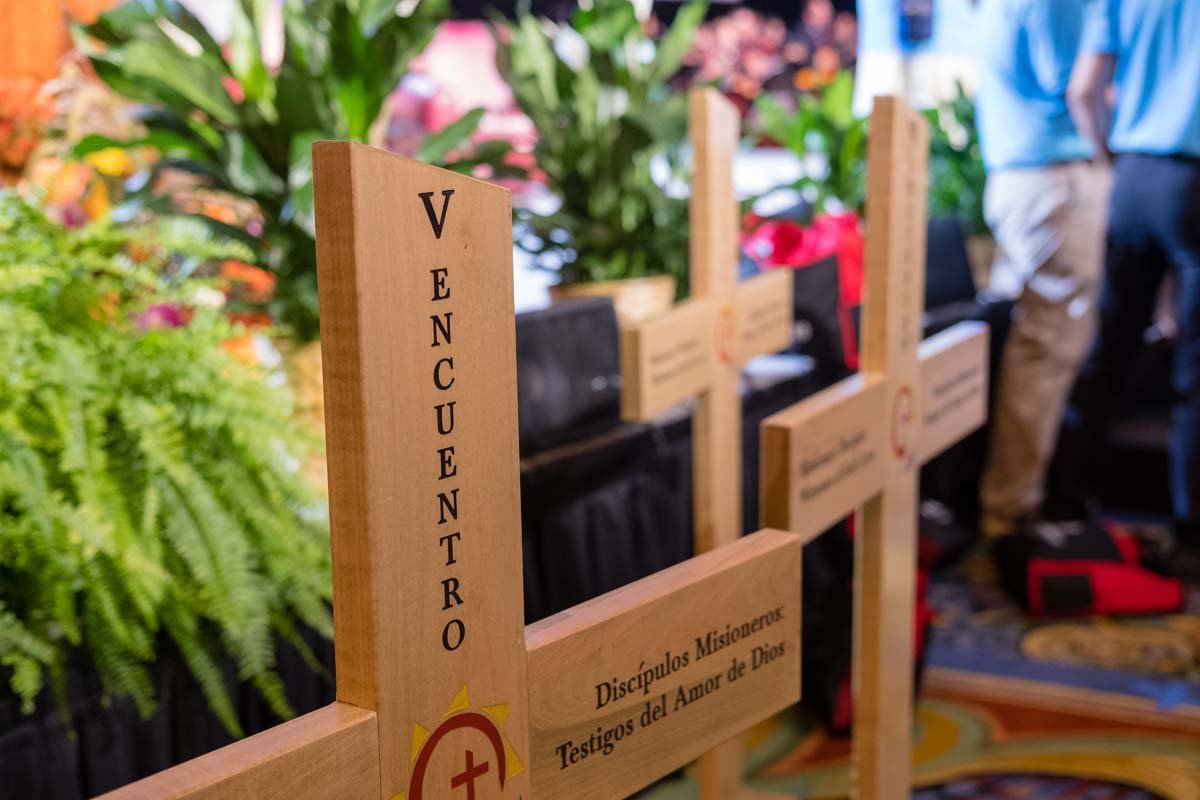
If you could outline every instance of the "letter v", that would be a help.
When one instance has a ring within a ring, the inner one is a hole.
[[[436,216],[434,210],[431,200],[434,192],[425,192],[419,193],[436,238],[440,240],[448,208],[450,196],[454,194],[454,190],[442,190],[443,202],[440,217]]]

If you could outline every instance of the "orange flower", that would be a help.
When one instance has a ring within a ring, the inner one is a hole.
[[[257,357],[254,340],[254,334],[247,333],[224,340],[221,345],[236,360],[244,364],[253,365],[257,363]]]
[[[88,316],[95,321],[103,323],[109,323],[116,319],[118,312],[121,298],[119,293],[115,291],[110,291],[102,296],[95,305],[88,309]]]
[[[93,174],[91,168],[79,163],[65,163],[53,178],[51,188],[47,198],[48,205],[59,205],[77,201],[82,197]]]
[[[275,289],[276,279],[272,273],[237,260],[227,260],[222,263],[221,270],[221,276],[233,284],[244,286],[247,300],[251,302],[265,302],[270,299]]]
[[[142,243],[132,242],[126,247],[126,253],[130,259],[137,263],[144,263],[151,255],[151,249]]]
[[[811,68],[802,68],[795,73],[794,80],[795,88],[802,91],[811,91],[817,88],[819,84],[819,77],[816,71]]]
[[[112,205],[107,187],[103,182],[97,181],[91,185],[88,195],[83,201],[82,206],[89,219],[96,220],[107,217]]]
[[[23,166],[34,148],[44,135],[44,121],[52,115],[53,107],[46,95],[42,94],[40,82],[29,79],[0,79],[0,165],[10,169],[18,169]]]
[[[239,323],[248,329],[258,329],[270,327],[274,324],[274,320],[268,312],[262,311],[236,311],[227,313],[227,319],[234,324]]]
[[[232,225],[237,224],[237,216],[235,210],[225,205],[209,201],[204,201],[201,206],[201,213],[206,216],[217,221]]]

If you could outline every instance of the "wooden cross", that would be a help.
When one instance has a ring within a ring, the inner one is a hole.
[[[510,202],[504,189],[356,144],[325,142],[313,149],[333,561],[337,700],[327,707],[113,792],[109,800],[180,798],[211,800],[495,800],[610,800],[639,790],[798,699],[801,543],[797,534],[765,529],[526,627],[523,618]]]
[[[741,365],[752,357],[780,350],[791,343],[793,316],[792,271],[780,270],[737,283],[739,216],[733,185],[733,163],[739,140],[740,116],[735,106],[714,89],[695,89],[689,94],[689,123],[694,155],[694,177],[690,207],[690,298],[668,312],[621,331],[622,415],[626,420],[644,421],[679,403],[694,399],[693,432],[693,490],[694,550],[697,554],[737,540],[742,535],[741,478],[742,426],[739,386]],[[739,741],[732,740],[706,756],[699,763],[698,776],[702,800],[726,800],[746,793],[741,784],[742,760]]]
[[[909,797],[918,466],[984,423],[986,416],[988,332],[984,324],[964,322],[921,342],[926,220],[925,210],[928,131],[924,119],[895,98],[877,98],[871,121],[868,160],[866,283],[861,372],[763,421],[761,514],[764,523],[811,537],[865,504],[855,546],[853,691],[854,705],[852,778],[857,797],[879,800]]]

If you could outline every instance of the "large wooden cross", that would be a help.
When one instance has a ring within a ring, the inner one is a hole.
[[[737,283],[739,217],[733,187],[733,163],[739,140],[740,117],[735,106],[713,89],[696,89],[690,93],[690,127],[695,163],[690,209],[690,298],[667,312],[621,331],[622,415],[626,420],[647,420],[684,401],[695,400],[693,421],[695,549],[698,553],[737,539],[742,533],[741,490],[741,433],[740,366],[752,357],[782,349],[791,343],[793,314],[792,273],[786,269],[768,273]]]
[[[783,349],[791,343],[793,316],[793,274],[789,269],[770,272],[738,284],[739,214],[733,187],[733,163],[739,140],[740,116],[735,106],[714,89],[695,89],[689,95],[690,133],[694,155],[694,177],[690,205],[690,298],[669,311],[621,331],[622,415],[627,420],[644,421],[681,402],[693,399],[693,490],[694,550],[697,554],[737,540],[742,534],[742,436],[740,368],[749,358]],[[749,794],[742,787],[742,753],[736,738],[706,755],[697,766],[701,800],[727,800]]]
[[[762,432],[762,518],[765,524],[811,537],[865,504],[855,544],[853,691],[854,705],[852,774],[857,797],[879,800],[909,798],[918,467],[986,421],[988,330],[982,323],[961,323],[922,342],[926,216],[925,210],[928,133],[924,119],[895,98],[877,98],[871,121],[868,160],[866,283],[861,372],[765,420]]]
[[[353,143],[317,143],[313,154],[332,537],[337,699],[332,705],[114,792],[109,800],[164,798],[263,800],[528,800],[610,800],[636,791],[798,699],[801,538],[789,532],[762,530],[529,626],[523,624],[510,203],[506,190]]]

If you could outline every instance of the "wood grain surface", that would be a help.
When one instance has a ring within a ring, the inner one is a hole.
[[[447,797],[458,776],[469,774],[496,797],[528,797],[527,736],[513,307],[511,214],[507,190],[364,146],[329,142],[314,146],[318,261],[333,544],[338,699],[379,713],[381,798],[422,791]],[[449,714],[477,714],[451,722]]]
[[[376,719],[375,713],[339,702],[321,709],[101,796],[98,800],[292,800],[299,798],[330,800],[373,800],[380,795]]]
[[[541,800],[622,797],[685,764],[718,743],[799,700],[800,573],[801,541],[795,534],[765,529],[529,626],[526,631],[533,747],[533,795]],[[741,775],[740,753],[733,774]]]

